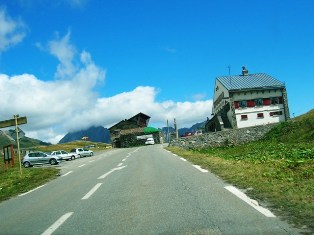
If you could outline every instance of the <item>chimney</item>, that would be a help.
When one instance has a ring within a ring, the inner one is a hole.
[[[242,66],[242,75],[244,76],[248,75],[248,71],[245,66]]]

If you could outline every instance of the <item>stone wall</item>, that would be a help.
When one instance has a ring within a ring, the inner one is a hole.
[[[188,137],[184,137],[177,139],[172,139],[169,146],[175,146],[186,149],[197,148],[205,148],[222,146],[229,145],[237,145],[253,141],[260,139],[268,132],[277,124],[270,124],[268,125],[258,126],[238,129],[234,129],[226,130],[215,132],[205,133],[201,135],[197,135]]]

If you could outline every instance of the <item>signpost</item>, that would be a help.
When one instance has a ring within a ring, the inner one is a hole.
[[[19,117],[18,113],[17,115],[14,115],[14,119],[7,120],[3,121],[0,121],[0,128],[10,127],[11,126],[15,126],[16,132],[16,138],[18,150],[18,153],[20,170],[21,176],[22,174],[21,159],[20,152],[19,139],[18,132],[19,134],[18,125],[25,124],[27,123],[27,118],[25,117]]]

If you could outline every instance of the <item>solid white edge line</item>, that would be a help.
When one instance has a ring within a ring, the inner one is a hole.
[[[233,186],[226,186],[225,189],[232,193],[239,198],[248,204],[261,213],[267,217],[276,217],[272,212],[265,208],[258,205],[255,200],[250,199],[248,196],[235,187]]]
[[[77,167],[80,167],[78,168],[85,166],[87,164],[83,164]]]
[[[193,167],[194,167],[200,171],[204,173],[208,172],[208,170],[204,169],[203,170],[200,166],[196,165],[193,165]]]
[[[23,196],[32,192],[40,188],[45,186],[47,184],[40,186],[25,193],[19,195],[19,196]]]
[[[99,183],[95,185],[82,199],[82,200],[86,200],[87,199],[91,196],[92,196],[92,194],[96,192],[96,191],[102,184],[103,183]]]
[[[65,174],[60,176],[62,177],[66,176],[73,172],[74,171],[70,171]]]
[[[187,161],[187,160],[181,157],[180,159],[183,161]]]
[[[45,231],[41,234],[44,235],[50,235],[64,223],[74,212],[69,212],[67,213],[62,216],[52,225]]]

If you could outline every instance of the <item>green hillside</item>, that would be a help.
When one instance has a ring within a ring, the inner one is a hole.
[[[297,117],[286,122],[283,122],[277,126],[272,129],[265,137],[266,140],[272,140],[276,142],[287,143],[296,143],[313,142],[314,138],[314,109],[310,110],[312,111],[307,112],[307,113]]]

